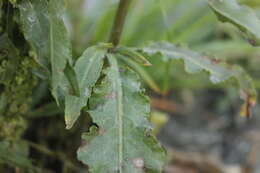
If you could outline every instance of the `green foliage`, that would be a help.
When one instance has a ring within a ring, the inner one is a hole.
[[[59,102],[58,95],[59,90],[66,91],[66,86],[65,77],[63,72],[65,68],[67,63],[72,63],[71,46],[67,32],[64,23],[63,24],[64,5],[62,0],[52,1],[48,2],[44,0],[37,1],[23,0],[18,5],[21,15],[21,19],[25,36],[25,37],[29,42],[32,46],[32,47],[36,52],[37,56],[36,57],[37,62],[48,70],[49,63],[51,66],[51,73],[52,93],[58,104]]]
[[[6,163],[12,166],[17,166],[21,168],[26,168],[28,171],[28,172],[32,172],[36,170],[33,166],[32,162],[31,161],[28,157],[28,147],[25,143],[21,141],[14,143],[12,143],[7,141],[4,141],[0,142],[0,163]],[[30,171],[28,170],[32,170]]]
[[[246,35],[249,39],[250,43],[253,45],[259,46],[260,44],[260,30],[259,32],[260,25],[260,21],[253,10],[246,6],[242,6],[237,3],[236,0],[227,0],[229,1],[221,0],[209,0],[209,4],[221,21],[225,22],[229,22],[235,25],[246,34]]]
[[[49,35],[49,25],[48,16],[45,14],[48,14],[48,6],[47,1],[42,0],[40,1],[36,1],[22,0],[18,5],[20,12],[20,21],[22,25],[23,32],[26,39],[30,44],[32,48],[35,52],[36,54],[35,59],[39,64],[47,69],[48,69],[49,63],[49,56],[50,52],[49,43],[49,37],[45,37]],[[33,32],[33,31],[37,31],[38,32]]]
[[[90,108],[89,112],[94,122],[98,123],[99,129],[93,134],[88,134],[87,138],[85,137],[87,144],[78,150],[78,158],[90,166],[90,171],[94,173],[103,172],[137,173],[146,172],[161,172],[165,157],[164,151],[151,135],[151,127],[147,120],[150,111],[148,99],[143,94],[137,74],[136,74],[129,70],[124,68],[118,60],[117,55],[108,54],[109,67],[104,69],[105,77],[98,86],[94,89],[94,93],[90,101]]]
[[[104,48],[97,46],[93,47],[91,47],[86,50],[80,58],[76,61],[74,69],[76,73],[77,82],[79,85],[79,96],[71,95],[69,94],[65,96],[65,117],[66,127],[67,129],[71,128],[80,115],[81,109],[85,107],[91,94],[92,89],[95,84],[100,76],[101,71],[104,63],[104,60],[105,54],[107,50]],[[73,85],[75,85],[74,82]]]
[[[169,42],[161,43],[154,43],[144,47],[131,48],[120,45],[114,45],[110,43],[94,44],[102,38],[107,37],[108,29],[103,25],[111,26],[112,21],[106,19],[112,18],[114,8],[105,10],[90,10],[89,19],[86,26],[94,25],[99,27],[88,32],[96,38],[90,37],[87,43],[81,45],[73,50],[76,55],[81,54],[80,50],[85,49],[84,53],[74,61],[72,54],[72,47],[68,33],[64,23],[65,4],[63,0],[12,0],[4,2],[0,1],[0,97],[0,162],[26,170],[37,171],[28,157],[28,143],[21,142],[22,136],[27,127],[26,114],[33,116],[29,112],[32,107],[32,92],[35,87],[40,82],[36,76],[46,79],[50,83],[52,95],[65,114],[66,129],[71,129],[82,113],[91,117],[92,125],[83,136],[84,144],[78,149],[77,158],[89,167],[91,173],[162,173],[167,154],[152,134],[152,128],[148,120],[150,112],[149,100],[141,86],[141,79],[147,83],[150,88],[159,93],[168,89],[161,88],[155,78],[146,67],[158,74],[162,72],[166,77],[166,84],[170,79],[173,61],[179,60],[183,62],[185,70],[190,73],[207,72],[212,83],[221,83],[231,79],[235,80],[239,90],[241,98],[245,100],[242,112],[248,116],[250,115],[250,108],[256,103],[257,93],[252,80],[246,72],[238,65],[231,65]],[[138,41],[152,38],[156,40],[166,39],[175,42],[196,42],[213,30],[215,21],[203,1],[192,1],[193,8],[187,7],[186,2],[180,0],[172,1],[165,1],[158,6],[157,1],[148,1],[134,1],[133,6],[140,2],[144,7],[152,3],[152,7],[143,13],[143,10],[132,8],[132,18],[126,26],[126,31],[121,42],[130,45],[137,45]],[[235,0],[226,1],[210,0],[209,3],[214,12],[223,19],[234,24],[244,31],[258,46],[260,38],[260,25],[259,20],[249,8],[238,5]],[[57,109],[52,103],[48,103],[39,110],[51,115],[57,113],[52,109]],[[75,37],[74,44],[82,43],[83,34]],[[80,25],[74,20],[73,26],[80,33]],[[202,27],[208,26],[209,29],[199,36]],[[180,15],[179,7],[183,7],[187,13]],[[67,1],[76,6],[83,1]],[[151,32],[146,32],[147,28],[142,26],[146,21]],[[101,23],[97,22],[98,12],[103,19]],[[203,9],[207,9],[202,15],[200,3],[204,4]],[[168,20],[166,15],[173,16],[175,20]],[[152,67],[150,62],[156,62]],[[105,1],[109,5],[111,1]],[[86,49],[88,44],[92,45]],[[156,61],[151,57],[156,57]]]
[[[189,73],[195,73],[203,71],[203,70],[209,73],[210,78],[211,82],[215,84],[218,83],[223,82],[227,80],[232,78],[236,79],[238,84],[241,95],[241,98],[245,100],[245,102],[250,102],[250,105],[255,105],[257,97],[257,93],[254,86],[252,79],[246,73],[242,68],[236,65],[232,66],[213,58],[209,58],[206,56],[190,50],[179,47],[169,43],[153,43],[148,46],[142,49],[145,53],[152,54],[160,53],[164,61],[168,62],[172,60],[183,60],[185,66],[185,70]]]
[[[20,55],[18,50],[12,42],[8,37],[7,34],[3,34],[0,38],[0,49],[2,53],[1,55],[0,78],[1,89],[0,104],[0,112],[2,115],[13,116],[18,116],[17,121],[21,122],[19,116],[24,115],[29,110],[29,106],[31,103],[31,99],[30,97],[32,93],[32,89],[37,83],[37,78],[32,74],[32,70],[37,67],[37,64],[33,61],[31,57],[23,56]],[[1,132],[0,138],[1,137],[5,136],[3,133],[8,131],[8,125],[15,127],[11,121],[10,125],[7,120],[6,123],[0,126]],[[20,137],[16,135],[22,133],[16,128],[17,132],[13,131],[13,133],[7,134],[6,135],[13,138]],[[21,126],[24,131],[25,128],[24,123],[16,123],[17,126]],[[1,123],[5,121],[1,121],[0,125]]]

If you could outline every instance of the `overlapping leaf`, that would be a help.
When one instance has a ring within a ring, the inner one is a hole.
[[[246,33],[246,34],[249,38],[250,43],[251,43],[258,46],[260,45],[260,20],[256,15],[253,10],[248,7],[244,5],[240,5],[236,0],[210,0],[208,1],[210,6],[214,11],[222,22],[229,22],[237,26],[241,30]]]
[[[62,89],[66,88],[64,81],[64,74],[63,72],[66,66],[67,62],[71,62],[71,46],[65,26],[63,21],[64,5],[63,0],[50,0],[49,2],[45,0],[22,0],[18,5],[20,10],[21,20],[24,32],[25,37],[31,45],[33,49],[37,53],[36,59],[38,63],[47,69],[49,69],[49,65],[51,64],[51,73],[52,93],[58,103],[58,93],[60,88]]]
[[[185,70],[190,73],[194,73],[202,71],[206,71],[209,73],[211,82],[216,83],[223,82],[231,78],[235,78],[238,83],[242,99],[244,99],[246,104],[248,108],[255,104],[257,96],[257,93],[254,87],[253,81],[251,79],[244,70],[240,67],[236,65],[231,66],[223,62],[221,62],[215,59],[211,59],[205,56],[193,51],[179,47],[169,43],[153,43],[149,46],[143,48],[143,51],[149,54],[161,53],[165,61],[176,60],[184,60]],[[249,116],[248,112],[245,113]]]
[[[65,96],[65,117],[66,127],[67,129],[71,128],[79,116],[82,108],[86,106],[89,97],[91,96],[92,88],[95,84],[99,77],[103,66],[103,61],[106,51],[106,49],[101,47],[95,46],[87,49],[83,54],[77,61],[74,68],[76,74],[77,82],[79,85],[79,96],[69,94]]]
[[[130,48],[124,47],[118,47],[115,51],[124,56],[120,56],[120,58],[129,66],[140,75],[144,82],[145,81],[148,86],[156,92],[159,93],[161,92],[159,87],[157,84],[150,75],[142,68],[142,64],[144,66],[151,66],[151,64],[145,57],[135,50]]]
[[[98,124],[99,129],[92,127],[91,131],[84,137],[87,143],[78,150],[78,159],[89,166],[91,173],[142,173],[149,172],[158,173],[162,171],[162,166],[165,159],[165,152],[152,136],[150,134],[151,132],[150,125],[147,120],[150,109],[148,99],[143,95],[137,75],[133,72],[127,69],[120,69],[120,65],[115,55],[108,54],[109,67],[104,70],[106,76],[102,81],[100,85],[94,89],[94,93],[90,100],[90,105],[91,109],[89,112],[94,122]]]
[[[49,64],[50,51],[49,38],[49,29],[48,8],[48,2],[45,0],[39,0],[35,1],[31,0],[24,0],[20,1],[18,6],[20,11],[21,20],[20,20],[22,24],[24,34],[26,39],[31,45],[33,49],[37,54],[36,61],[41,65],[46,68],[48,68]]]
[[[50,1],[49,2],[49,12],[50,32],[49,36],[50,42],[50,57],[52,73],[52,93],[54,97],[58,100],[58,89],[63,87],[65,84],[63,79],[64,77],[64,73],[63,72],[66,66],[67,62],[70,62],[71,60],[72,55],[71,50],[71,45],[65,26],[63,22],[64,4],[63,0],[52,0]]]

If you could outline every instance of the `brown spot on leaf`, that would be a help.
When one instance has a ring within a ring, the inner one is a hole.
[[[99,128],[98,133],[100,135],[101,135],[105,134],[106,130],[102,128]]]
[[[253,46],[257,46],[257,44],[255,40],[251,39],[249,39],[248,42]]]
[[[246,98],[246,100],[241,109],[241,115],[246,117],[247,119],[251,118],[252,114],[252,107],[254,107],[256,103],[254,99],[249,95],[247,93]]]
[[[81,147],[85,146],[89,144],[89,141],[85,140],[82,140],[81,144],[80,148]]]
[[[211,62],[214,64],[218,64],[222,61],[221,60],[214,58],[210,60],[212,61]]]
[[[255,106],[255,101],[254,103],[249,95],[246,101],[246,117],[249,119],[251,117],[252,113],[252,107]]]
[[[117,95],[117,93],[113,91],[114,92],[112,92],[108,95],[105,97],[108,99],[116,99]]]

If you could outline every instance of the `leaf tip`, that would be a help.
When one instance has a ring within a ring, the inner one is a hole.
[[[65,115],[65,123],[66,127],[64,127],[68,130],[72,128],[75,121],[71,119],[68,119],[68,116]]]
[[[152,66],[152,64],[148,61],[143,64],[145,66]]]

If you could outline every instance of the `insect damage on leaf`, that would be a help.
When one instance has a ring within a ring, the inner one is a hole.
[[[151,55],[158,53],[160,53],[165,61],[180,60],[184,61],[185,69],[188,73],[195,73],[205,71],[209,73],[209,77],[211,82],[215,84],[223,82],[229,79],[236,79],[240,93],[240,97],[247,103],[250,99],[250,104],[247,104],[247,109],[249,110],[255,105],[257,98],[257,93],[252,80],[248,74],[238,65],[230,65],[226,63],[219,60],[212,59],[199,53],[193,51],[185,48],[178,47],[170,43],[165,42],[161,43],[152,43],[142,49],[142,51]],[[240,112],[250,116],[247,114],[251,111],[242,111]]]
[[[150,111],[148,99],[143,95],[143,91],[140,87],[139,79],[135,73],[129,69],[121,70],[121,63],[116,55],[108,54],[109,67],[103,70],[106,77],[100,82],[102,83],[94,88],[94,92],[90,99],[90,110],[88,111],[94,122],[101,128],[103,133],[90,131],[87,137],[87,144],[78,150],[78,159],[89,166],[91,172],[96,173],[110,172],[129,173],[137,173],[145,172],[144,167],[156,173],[162,172],[162,167],[165,160],[165,152],[157,142],[151,135],[151,127],[148,121],[148,114]]]

